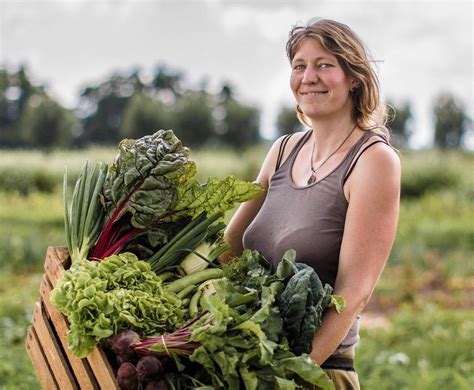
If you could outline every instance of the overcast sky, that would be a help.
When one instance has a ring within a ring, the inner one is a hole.
[[[259,107],[263,114],[262,130],[266,136],[271,136],[276,113],[281,104],[292,105],[293,99],[288,83],[290,70],[285,53],[286,37],[291,26],[314,16],[330,18],[346,23],[359,34],[371,51],[377,65],[384,96],[397,102],[410,101],[415,112],[413,145],[419,147],[430,144],[432,137],[432,101],[441,91],[450,91],[463,100],[472,118],[474,114],[473,81],[473,1],[266,1],[260,0],[238,1],[215,0],[201,1],[40,1],[0,0],[0,65],[13,67],[25,62],[36,82],[49,85],[51,93],[67,107],[75,106],[81,86],[99,83],[114,71],[127,71],[138,65],[145,74],[151,72],[157,64],[162,63],[185,72],[189,85],[196,85],[205,77],[213,89],[226,80],[234,85],[241,100]]]

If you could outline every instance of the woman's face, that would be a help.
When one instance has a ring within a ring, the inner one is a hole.
[[[315,119],[334,116],[340,114],[351,113],[353,108],[353,102],[349,93],[351,88],[355,85],[354,80],[345,74],[336,57],[325,49],[317,40],[310,38],[306,38],[300,44],[291,63],[292,69],[290,80],[290,86],[297,103],[306,116],[311,119]]]

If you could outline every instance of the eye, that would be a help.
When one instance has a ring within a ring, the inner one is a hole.
[[[296,64],[298,65],[293,66],[293,70],[295,71],[299,70],[303,70],[304,69],[304,65],[300,64]]]
[[[321,63],[323,64],[319,64],[319,67],[325,69],[323,68],[328,68],[333,67],[333,65],[328,63]]]

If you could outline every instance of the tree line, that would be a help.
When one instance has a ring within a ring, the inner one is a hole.
[[[155,68],[151,76],[145,80],[137,69],[128,73],[115,73],[102,82],[84,87],[80,93],[77,107],[71,110],[67,109],[51,97],[44,86],[32,83],[25,66],[13,71],[0,68],[0,148],[27,147],[43,148],[66,147],[83,147],[93,144],[111,145],[124,138],[137,138],[160,129],[174,129],[185,144],[190,146],[227,145],[238,149],[260,142],[260,108],[240,102],[232,85],[226,82],[222,83],[217,93],[210,92],[205,80],[196,89],[185,85],[185,73],[160,65]],[[433,105],[434,125],[434,146],[441,148],[462,148],[465,135],[472,124],[462,103],[452,95],[446,93],[438,96]],[[407,102],[399,105],[387,101],[392,113],[389,124],[395,146],[406,149],[413,134],[411,105]],[[303,130],[293,107],[281,106],[275,124],[278,135]]]

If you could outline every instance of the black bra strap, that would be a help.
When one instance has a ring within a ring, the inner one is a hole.
[[[349,176],[352,172],[358,160],[364,151],[369,148],[373,145],[380,142],[390,146],[388,142],[384,139],[377,139],[367,144],[362,147],[360,151],[352,162],[347,172],[344,177],[343,183],[344,185]]]
[[[276,165],[275,171],[277,171],[280,167],[282,161],[283,153],[284,155],[284,150],[289,139],[293,134],[292,132],[291,134],[287,134],[283,139],[280,145]]]

